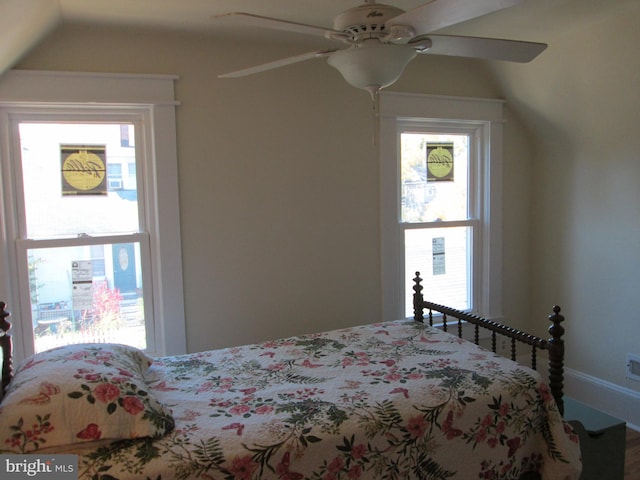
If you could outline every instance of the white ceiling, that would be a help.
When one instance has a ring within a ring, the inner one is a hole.
[[[148,27],[193,30],[219,35],[250,35],[255,38],[302,41],[300,34],[254,29],[222,27],[211,19],[212,15],[241,11],[324,27],[331,27],[333,17],[344,10],[361,4],[364,0],[0,0],[0,72],[10,67],[52,30],[62,23],[114,24],[135,27]],[[444,30],[449,33],[516,39],[549,43],[554,36],[595,21],[627,5],[636,4],[640,0],[524,0],[521,4]],[[428,0],[385,0],[390,4],[406,10],[419,6]],[[323,42],[322,37],[312,41]],[[444,2],[454,0],[434,0]]]
[[[347,9],[362,4],[365,0],[58,0],[64,21],[84,22],[191,29],[213,32],[217,30],[228,31],[211,20],[212,15],[242,11],[330,28],[334,16]],[[525,0],[520,4],[461,26],[471,29],[471,25],[488,35],[499,36],[503,33],[511,36],[532,35],[538,37],[576,23],[594,20],[619,5],[637,3],[639,0]],[[432,0],[384,0],[388,3],[404,10],[409,10]],[[442,3],[449,0],[434,0]]]

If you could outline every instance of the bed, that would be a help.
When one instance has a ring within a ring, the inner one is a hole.
[[[58,348],[32,356],[19,364],[0,405],[0,449],[5,453],[77,454],[80,479],[280,479],[284,480],[393,479],[515,479],[578,480],[581,468],[578,438],[562,417],[562,318],[557,307],[552,315],[552,338],[548,341],[465,313],[423,301],[419,274],[414,285],[415,318],[360,326],[205,352],[151,359],[139,350],[116,344],[84,344]],[[551,382],[545,381],[536,371],[431,325],[438,311],[446,329],[462,329],[462,323],[488,329],[495,350],[495,335],[505,334],[532,349],[534,362],[537,349],[549,350]]]

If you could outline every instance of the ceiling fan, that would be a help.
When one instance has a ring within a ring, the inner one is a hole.
[[[502,39],[437,34],[433,32],[452,25],[516,5],[524,0],[432,0],[406,12],[396,7],[377,3],[373,0],[366,0],[364,4],[349,9],[334,17],[333,28],[321,27],[240,12],[217,15],[212,18],[217,22],[237,26],[269,28],[319,36],[345,44],[347,48],[328,48],[278,60],[220,75],[220,78],[241,77],[315,58],[327,58],[329,64],[338,70],[350,85],[369,91],[374,98],[380,90],[398,80],[407,64],[419,54],[431,54],[470,57],[525,63],[531,61],[546,48],[546,44]]]

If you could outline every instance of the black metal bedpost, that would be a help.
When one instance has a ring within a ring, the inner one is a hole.
[[[11,323],[7,320],[11,313],[5,309],[6,303],[0,300],[0,350],[2,354],[2,368],[0,374],[0,400],[2,397],[5,389],[11,379],[13,373],[12,362],[12,340],[11,336],[8,332],[11,327]]]
[[[416,277],[413,279],[414,283],[413,289],[414,291],[413,298],[414,316],[414,320],[423,323],[424,321],[423,300],[424,302],[422,292],[423,288],[421,284],[422,280],[420,276],[420,272],[416,271]]]
[[[555,399],[561,415],[564,415],[563,387],[564,375],[564,360],[565,346],[562,337],[566,331],[560,324],[565,320],[564,316],[560,315],[561,308],[556,305],[552,308],[554,313],[548,317],[552,324],[549,328],[549,333],[553,336],[549,340],[549,378],[551,391]]]

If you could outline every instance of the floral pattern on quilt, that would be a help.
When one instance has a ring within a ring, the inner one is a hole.
[[[208,352],[156,359],[146,375],[155,395],[173,410],[176,428],[160,439],[124,441],[82,452],[79,463],[81,479],[211,479],[240,480],[271,479],[291,480],[422,479],[517,479],[525,472],[538,472],[546,480],[571,480],[580,477],[579,440],[560,415],[548,387],[535,372],[450,335],[415,322],[401,321],[345,329]]]
[[[80,344],[61,347],[36,354],[20,364],[0,407],[0,450],[16,453],[38,453],[45,448],[65,448],[82,443],[146,437],[160,437],[173,428],[174,423],[170,412],[149,393],[143,374],[152,362],[144,353],[132,347],[115,344]]]

